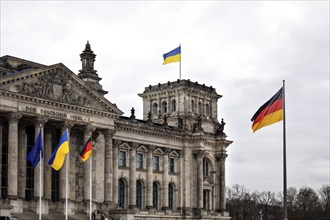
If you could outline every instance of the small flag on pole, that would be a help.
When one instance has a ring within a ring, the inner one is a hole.
[[[181,60],[181,44],[180,46],[169,52],[164,54],[163,55],[164,60],[163,65],[173,62],[180,62]]]
[[[26,159],[31,163],[34,168],[36,167],[40,160],[40,152],[43,153],[42,140],[41,128],[38,135],[38,136],[34,144],[34,145],[31,150],[27,155]]]
[[[257,111],[253,116],[251,120],[253,122],[252,127],[253,132],[257,131],[263,127],[270,125],[279,121],[283,120],[283,86],[273,97],[260,107]]]
[[[49,161],[48,160],[48,165],[49,165],[54,169],[58,171],[63,165],[65,158],[66,154],[70,153],[69,152],[68,134],[67,131],[65,131],[62,136],[59,143],[53,152]]]
[[[83,149],[80,154],[80,157],[83,162],[84,162],[91,156],[92,152],[92,138],[90,137],[87,141]]]

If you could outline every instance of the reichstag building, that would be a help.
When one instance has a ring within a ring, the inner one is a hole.
[[[40,211],[43,215],[64,214],[65,206],[70,216],[89,216],[89,205],[91,199],[93,209],[110,217],[135,220],[160,219],[164,220],[179,219],[230,219],[226,206],[226,166],[227,148],[233,141],[227,140],[224,131],[225,122],[218,115],[218,101],[221,97],[213,87],[184,79],[147,86],[139,95],[143,102],[143,119],[137,119],[133,108],[127,118],[118,107],[105,97],[107,92],[100,83],[101,79],[94,68],[95,56],[88,41],[80,56],[83,68],[76,74],[63,64],[46,65],[7,55],[0,57],[0,171],[1,178],[0,207],[1,213],[16,214],[22,216],[26,213],[35,213],[36,219]],[[64,165],[69,167],[67,190],[65,168],[55,172],[47,163],[62,134],[67,128],[69,132],[69,145],[70,151]],[[44,161],[35,168],[26,160],[26,155],[31,150],[41,127],[43,131]],[[92,157],[85,162],[81,162],[79,155],[89,137],[92,137]],[[42,169],[42,182],[40,180],[40,165]],[[42,199],[40,209],[39,200],[40,195]],[[89,172],[90,162],[93,170]]]

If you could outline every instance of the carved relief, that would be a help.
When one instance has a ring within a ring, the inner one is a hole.
[[[27,95],[32,96],[63,102],[85,106],[91,105],[91,100],[87,99],[83,94],[79,94],[73,87],[72,81],[66,76],[57,72],[52,72],[50,73],[44,74],[38,78],[36,82],[24,82],[20,84],[15,85],[17,92]]]

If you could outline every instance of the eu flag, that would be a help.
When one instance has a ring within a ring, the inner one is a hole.
[[[38,135],[38,136],[34,144],[34,145],[31,150],[27,155],[26,159],[32,164],[34,168],[36,167],[40,160],[40,151],[42,155],[43,153],[42,141],[41,128]]]

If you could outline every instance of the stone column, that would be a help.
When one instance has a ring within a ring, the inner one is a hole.
[[[8,138],[8,188],[7,186],[8,192],[8,197],[11,198],[17,198],[18,174],[18,122],[19,120],[22,116],[22,114],[17,112],[12,112],[7,115],[9,121]]]
[[[203,160],[204,152],[203,150],[199,150],[195,152],[195,153],[197,157],[197,197],[198,201],[197,206],[198,209],[202,209],[203,207]]]
[[[88,160],[83,163],[84,169],[83,183],[84,199],[86,202],[92,199],[91,197],[90,199],[90,166],[92,162],[91,158],[88,159]],[[87,124],[85,127],[84,132],[84,140],[83,144],[85,145],[85,144],[92,135],[92,134],[95,129],[91,124]]]
[[[66,186],[66,166],[68,166],[68,172],[70,169],[70,152],[66,155],[64,163],[62,167],[59,171],[59,196],[61,200],[65,200],[66,198],[66,190],[69,192],[70,192],[70,184],[67,184]],[[73,149],[70,149],[70,129],[73,127],[74,123],[70,121],[66,121],[64,122],[63,122],[61,130],[61,136],[63,135],[66,130],[68,130],[69,147],[69,151]],[[69,179],[69,174],[68,177]],[[67,190],[66,188],[67,186]],[[69,197],[69,193],[68,194]]]
[[[52,136],[51,129],[44,128],[44,164],[45,162],[44,171],[44,196],[46,200],[51,200],[51,192],[52,168],[46,164],[51,156],[52,152]]]
[[[179,154],[180,154],[178,160],[178,167],[177,169],[179,173],[178,180],[177,188],[178,190],[178,196],[175,198],[178,198],[177,207],[180,211],[183,207],[183,191],[184,185],[183,187],[184,182],[183,180],[184,176],[183,161],[184,150],[181,150]]]
[[[150,146],[149,147],[147,154],[147,174],[146,178],[147,184],[146,182],[147,187],[146,194],[146,208],[148,209],[152,209],[153,207],[152,196],[153,175],[153,152],[155,148],[156,147]]]
[[[116,208],[118,204],[118,163],[119,151],[119,147],[121,143],[121,141],[120,140],[116,140],[114,141],[113,152],[113,203]]]
[[[185,214],[188,214],[191,210],[191,177],[192,179],[191,173],[191,169],[192,153],[191,148],[188,147],[190,146],[185,146],[184,145],[185,149],[183,157],[183,168],[182,168],[184,172],[183,175],[183,197],[184,195],[183,202],[183,210]]]
[[[130,165],[129,172],[129,208],[133,209],[136,208],[136,150],[138,146],[136,143],[132,143],[132,145],[130,150],[129,167]]]
[[[227,156],[226,152],[222,152],[216,156],[219,161],[219,166],[220,164],[219,171],[218,171],[220,175],[219,176],[219,191],[220,195],[219,198],[220,210],[218,211],[222,211],[226,210],[226,193],[225,176],[225,160],[228,155]]]
[[[26,124],[20,123],[20,125],[18,129],[18,145],[19,149],[18,154],[18,197],[22,199],[26,198],[25,197],[26,179],[26,166],[27,162],[26,157],[27,153],[26,134]]]
[[[40,192],[41,190],[41,197],[43,197],[43,189],[39,190],[41,186],[40,185],[40,166],[44,167],[43,166],[43,160],[44,159],[40,158],[40,161],[34,169],[34,197],[37,199],[39,199]],[[45,124],[48,120],[47,118],[38,116],[35,121],[35,140],[36,140],[40,131],[40,129],[43,129]],[[43,140],[43,133],[41,139]]]
[[[162,193],[163,193],[162,200],[162,209],[164,210],[168,209],[168,193],[169,175],[169,155],[170,149],[166,149],[165,152],[165,154],[163,156],[163,166],[162,183],[163,188]]]
[[[104,180],[105,178],[104,185],[104,198],[105,202],[109,204],[113,201],[113,190],[112,186],[113,176],[112,170],[113,172],[113,147],[112,138],[115,132],[115,130],[106,129],[103,133],[105,141],[105,150],[104,159],[105,163],[104,168],[104,175],[105,173]]]
[[[99,130],[96,130],[93,134],[93,141],[95,141],[93,147],[93,154],[91,158],[93,162],[92,169],[93,167],[92,173],[93,185],[93,201],[99,203],[103,203],[104,201],[104,185],[105,181],[104,172],[105,166],[104,168],[105,148],[104,149],[105,145],[104,137]]]

